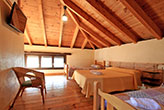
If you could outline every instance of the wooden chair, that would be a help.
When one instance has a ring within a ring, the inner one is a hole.
[[[44,73],[32,70],[33,69],[29,69],[20,67],[16,67],[12,69],[15,71],[15,72],[20,84],[20,88],[18,94],[16,98],[20,95],[21,92],[21,97],[23,93],[25,88],[32,87],[39,88],[41,92],[43,104],[44,102],[44,89],[46,94],[47,93],[46,90],[45,84],[45,80]],[[27,80],[26,82],[25,77],[27,77],[31,80]]]

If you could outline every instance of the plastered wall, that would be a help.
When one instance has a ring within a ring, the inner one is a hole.
[[[71,66],[86,67],[87,67],[94,63],[94,51],[92,50],[87,50],[75,49],[65,48],[51,47],[35,46],[31,46],[25,45],[24,49],[26,50],[24,51],[33,51],[48,52],[55,52],[68,53],[72,53],[72,55],[67,55],[67,64],[69,64]],[[53,72],[63,72],[63,70],[56,70],[54,71]],[[50,73],[51,73],[52,71],[44,71]]]
[[[154,40],[148,40],[139,42],[136,44],[131,44],[133,43],[123,45],[121,46],[116,46],[109,48],[99,49],[95,51],[95,59],[99,60],[114,61],[131,62],[137,62],[154,63],[164,63],[164,39],[160,40],[152,39]]]
[[[24,41],[23,34],[20,34],[10,27],[6,22],[7,17],[9,16],[10,10],[10,9],[6,3],[1,0],[0,1],[0,71],[4,70],[11,67],[22,66],[24,65]]]

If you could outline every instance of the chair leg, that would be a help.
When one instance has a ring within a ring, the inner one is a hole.
[[[41,88],[40,89],[42,97],[43,105],[44,103],[44,95],[43,90],[45,89]]]
[[[44,86],[45,94],[47,94],[46,86]]]
[[[19,95],[22,89],[20,86],[18,93],[17,92],[16,96],[13,101],[12,104],[9,109],[10,110],[12,109],[15,103],[15,102]]]
[[[20,97],[21,95],[21,98],[25,89],[25,87],[23,87],[21,93]]]

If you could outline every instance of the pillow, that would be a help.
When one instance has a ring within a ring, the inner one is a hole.
[[[98,65],[92,64],[91,67],[97,69],[101,69],[101,65]]]
[[[161,108],[159,104],[154,100],[149,98],[135,98],[131,97],[130,100],[126,100],[126,102],[133,106],[137,108],[140,108],[146,110],[160,110]]]
[[[90,72],[93,74],[98,75],[102,75],[102,73],[98,71],[91,70]]]

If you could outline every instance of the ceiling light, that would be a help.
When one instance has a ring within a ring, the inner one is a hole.
[[[67,21],[68,19],[68,18],[65,14],[65,12],[62,17],[62,21]]]
[[[67,8],[68,7],[64,6],[64,13],[62,17],[62,21],[67,21],[68,19],[68,18],[65,13],[65,11]]]

